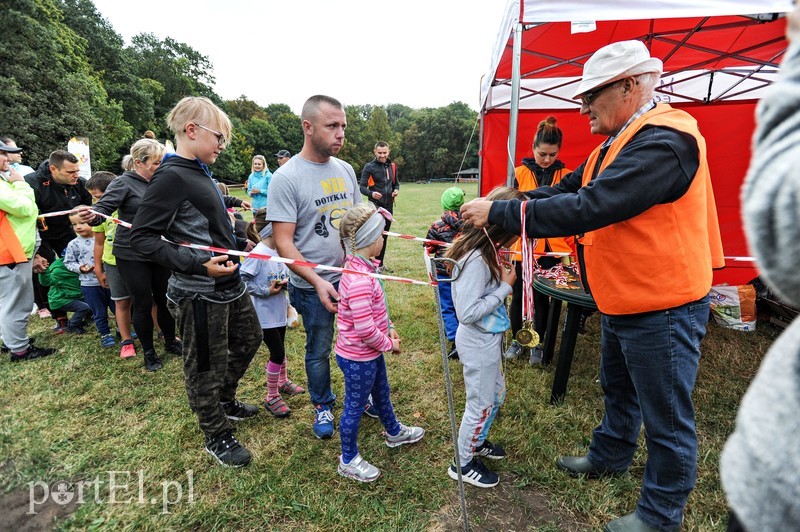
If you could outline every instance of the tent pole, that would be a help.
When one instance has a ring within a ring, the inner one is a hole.
[[[520,90],[522,35],[523,29],[522,24],[518,22],[515,27],[514,34],[512,65],[512,83],[510,109],[508,148],[507,186],[513,187],[514,183],[514,175],[518,117],[519,109]]]

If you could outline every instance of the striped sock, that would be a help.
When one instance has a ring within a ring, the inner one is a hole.
[[[270,361],[267,366],[266,372],[267,376],[267,399],[268,401],[280,395],[278,388],[278,384],[281,366]]]
[[[279,372],[278,385],[280,386],[288,382],[287,367],[286,361],[285,358],[282,364],[281,364]]]

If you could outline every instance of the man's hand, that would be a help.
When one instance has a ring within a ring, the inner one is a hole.
[[[398,196],[399,191],[397,190],[393,190],[392,195],[393,198],[396,198],[397,194]]]
[[[22,175],[16,170],[12,167],[9,167],[8,173],[7,180],[9,183],[25,181]]]
[[[493,202],[480,198],[479,198],[462,205],[460,212],[464,221],[469,222],[480,229],[488,224],[488,215]]]
[[[32,268],[34,273],[43,273],[48,269],[49,263],[45,258],[40,255],[36,254],[33,260],[33,264]]]
[[[373,199],[374,199],[378,200],[382,198],[382,194],[379,192],[375,191],[371,193]]]
[[[228,255],[218,255],[220,256],[211,257],[207,262],[203,263],[207,270],[207,274],[212,278],[216,278],[232,274],[236,271],[238,265],[229,260]]]
[[[241,204],[241,207],[247,209],[252,209],[252,205],[251,202],[245,201],[243,200]]]
[[[91,207],[84,205],[80,205],[73,210],[80,218],[81,222],[88,223],[94,220],[96,216],[95,214],[91,212]]]
[[[336,313],[338,310],[339,295],[331,283],[321,278],[315,287],[319,298],[324,307],[331,313]]]

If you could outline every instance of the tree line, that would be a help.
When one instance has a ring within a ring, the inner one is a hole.
[[[249,175],[251,156],[262,153],[273,167],[272,155],[282,148],[297,153],[304,143],[300,119],[287,104],[273,103],[264,107],[244,96],[226,101],[214,92],[213,66],[208,58],[183,43],[146,33],[136,35],[129,46],[89,0],[0,0],[4,21],[0,33],[0,64],[5,65],[0,75],[0,134],[11,136],[25,151],[26,162],[35,168],[53,149],[64,148],[72,135],[89,138],[93,170],[119,171],[122,156],[127,153],[130,145],[149,129],[162,141],[170,137],[164,120],[170,109],[185,95],[207,96],[227,112],[235,126],[232,141],[213,167],[216,176],[229,181],[242,181]],[[477,136],[469,143],[478,114],[460,101],[444,107],[416,109],[400,104],[378,105],[345,105],[348,121],[345,145],[339,156],[353,165],[357,172],[372,158],[375,141],[388,141],[403,180],[451,177],[461,166],[466,151],[463,168],[478,166]]]

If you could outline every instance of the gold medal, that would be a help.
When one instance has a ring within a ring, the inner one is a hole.
[[[526,322],[520,330],[518,330],[515,336],[516,341],[521,345],[525,347],[536,347],[539,343],[539,335],[531,326],[530,322]]]

